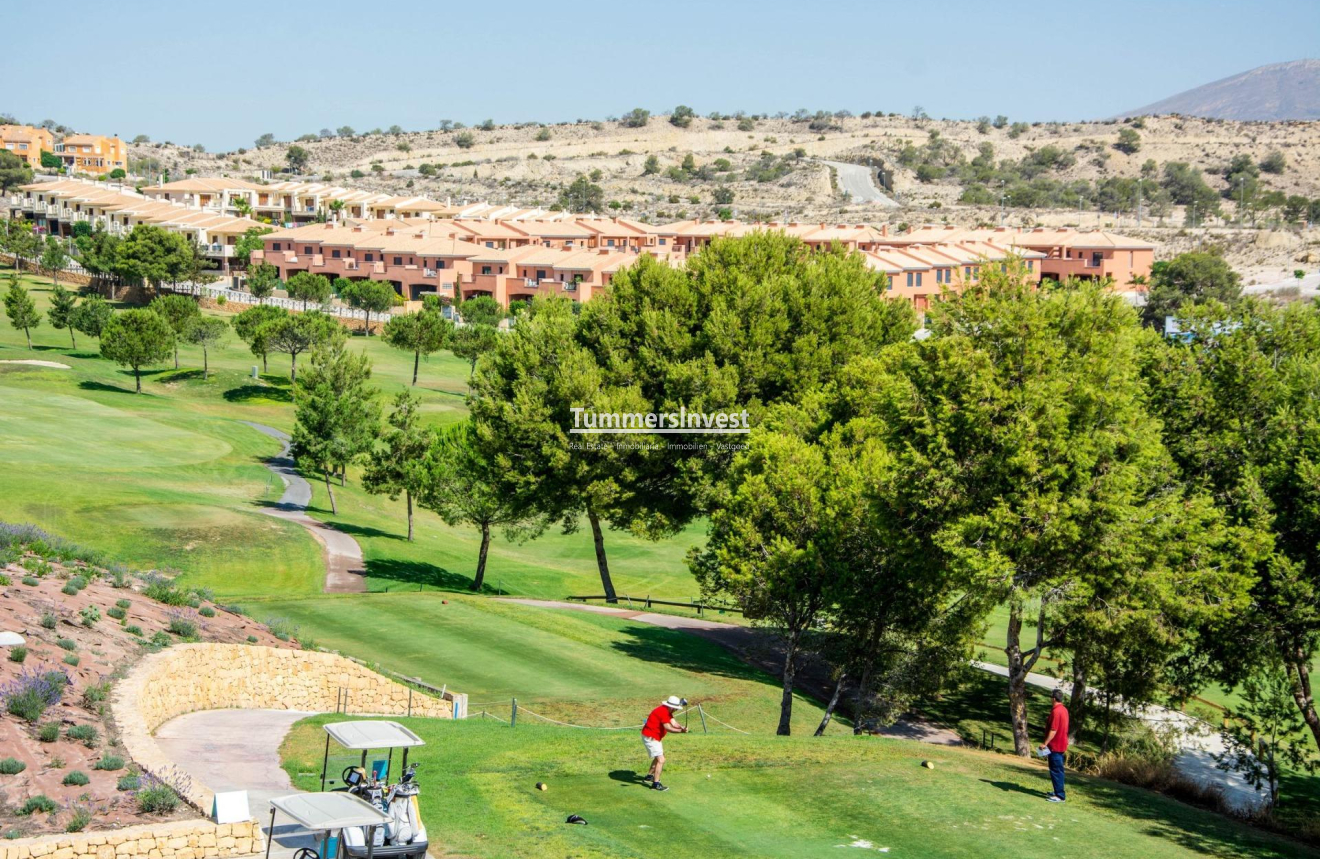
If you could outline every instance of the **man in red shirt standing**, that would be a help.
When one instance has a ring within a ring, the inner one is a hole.
[[[1053,691],[1053,702],[1046,739],[1040,750],[1042,755],[1048,757],[1048,761],[1053,790],[1046,798],[1051,802],[1065,802],[1065,783],[1064,768],[1065,754],[1068,747],[1069,713],[1063,702],[1063,690],[1056,687]]]
[[[651,760],[650,769],[642,781],[651,783],[652,788],[659,791],[664,791],[668,789],[660,780],[665,760],[662,741],[668,732],[686,733],[687,729],[677,723],[674,718],[676,712],[686,706],[687,701],[676,696],[670,696],[649,714],[641,731],[642,741]]]

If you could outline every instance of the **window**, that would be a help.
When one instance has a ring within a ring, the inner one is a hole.
[[[615,240],[613,239],[607,239],[607,246],[610,247],[614,247],[615,245]]]
[[[336,259],[341,257],[341,249],[332,249],[332,258],[336,258]]]
[[[281,243],[275,242],[272,247],[272,250],[277,252],[281,250]]]
[[[437,269],[443,269],[446,267],[446,263],[444,259],[438,259],[436,265]]]
[[[402,265],[402,256],[395,256],[393,259],[393,264],[396,266]]]
[[[923,272],[915,272],[916,284],[917,288],[922,286],[922,280]]]
[[[494,248],[494,243],[488,240],[485,244],[486,247],[490,248]]]
[[[546,270],[538,269],[536,274],[536,278],[538,281],[546,279]]]
[[[1034,271],[1034,260],[1026,260],[1026,267],[1028,271]]]
[[[312,247],[310,246],[304,246],[304,253],[307,254],[312,254],[313,252]]]
[[[365,253],[365,262],[374,262],[374,253]]]
[[[663,238],[659,238],[659,243],[662,247],[663,246],[667,244],[667,239]]]
[[[492,266],[486,265],[481,266],[481,275],[491,275],[493,271]]]
[[[906,277],[906,286],[911,288],[914,284],[914,276],[913,272],[907,272]]]
[[[972,266],[964,266],[964,279],[969,281],[972,277]]]

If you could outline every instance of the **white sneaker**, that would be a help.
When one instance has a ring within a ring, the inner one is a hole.
[[[1065,802],[1065,799],[1054,794],[1052,794],[1047,797],[1047,801],[1051,802],[1060,803]]]

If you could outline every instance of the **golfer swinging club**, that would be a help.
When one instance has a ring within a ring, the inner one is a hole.
[[[687,705],[687,701],[671,695],[649,714],[641,731],[642,741],[651,760],[650,769],[647,775],[643,777],[643,782],[650,782],[653,790],[664,791],[668,789],[660,780],[665,761],[662,742],[667,732],[686,733],[687,729],[676,722],[674,717],[676,712]]]

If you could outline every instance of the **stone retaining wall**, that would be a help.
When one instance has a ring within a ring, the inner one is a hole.
[[[111,702],[120,737],[127,752],[142,769],[171,784],[188,803],[209,814],[215,794],[180,771],[159,748],[152,735],[159,726],[177,716],[196,711],[231,708],[300,710],[314,712],[344,711],[359,715],[408,715],[437,718],[453,718],[454,702],[420,693],[337,654],[237,644],[194,643],[176,645],[144,658],[115,688]]]
[[[0,840],[0,859],[168,859],[223,859],[260,853],[264,848],[263,838],[257,821],[218,825],[208,820],[189,820],[166,823],[141,825],[110,831],[57,834],[24,839]]]

